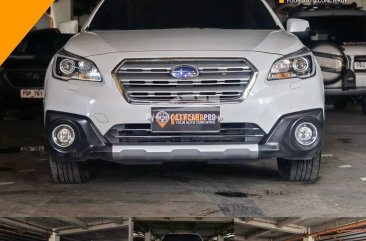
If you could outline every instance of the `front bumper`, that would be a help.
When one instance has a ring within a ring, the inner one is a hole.
[[[362,72],[358,72],[354,73],[353,71],[349,70],[349,73],[351,73],[351,76],[354,76],[354,80],[352,77],[350,81],[346,78],[347,74],[345,75],[343,79],[331,85],[326,85],[325,88],[325,95],[328,96],[365,96],[366,94],[366,73]]]
[[[161,144],[157,143],[149,144],[148,143],[136,145],[120,145],[109,142],[107,137],[102,135],[91,120],[85,117],[77,115],[52,111],[46,111],[46,128],[49,139],[49,149],[50,153],[53,157],[63,161],[86,161],[92,159],[98,159],[125,164],[159,164],[172,161],[202,161],[210,163],[219,163],[234,162],[246,160],[266,159],[278,157],[297,160],[312,158],[321,151],[322,141],[323,118],[324,114],[323,109],[315,109],[289,114],[280,117],[270,132],[266,134],[262,140],[257,144],[249,143],[233,143],[227,144],[223,143],[211,144],[179,144],[171,145],[168,143]],[[319,141],[309,149],[305,150],[299,147],[293,139],[293,128],[296,123],[302,120],[311,121],[317,124],[320,132]],[[51,135],[52,131],[57,125],[66,123],[72,125],[76,130],[77,138],[75,144],[66,150],[61,150],[52,144]]]
[[[325,95],[328,96],[362,96],[366,95],[366,88],[360,88],[354,89],[344,90],[340,88],[328,89],[326,87],[325,91]]]

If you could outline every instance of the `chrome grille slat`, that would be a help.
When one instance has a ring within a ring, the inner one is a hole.
[[[118,74],[137,74],[144,73],[155,74],[159,74],[170,73],[170,69],[125,69],[127,70],[122,70],[118,71]],[[214,68],[208,69],[202,69],[198,68],[200,72],[200,73],[204,74],[215,73],[219,73],[223,74],[228,73],[251,73],[251,70],[249,69],[240,69],[242,70],[234,69],[218,69]]]
[[[179,65],[194,65],[200,70],[204,69],[221,68],[219,69],[235,68],[239,68],[250,69],[250,67],[244,63],[238,64],[238,60],[242,59],[232,59],[228,61],[226,59],[175,59],[169,60],[163,59],[151,60],[147,59],[142,61],[137,59],[132,62],[127,62],[118,70],[122,71],[128,69],[134,69],[138,70],[143,69],[147,70],[156,69],[163,69],[170,70],[172,66]],[[209,64],[207,61],[209,60]]]
[[[255,70],[247,60],[239,58],[183,58],[179,59],[126,59],[122,63],[116,70],[115,75],[121,85],[125,97],[130,103],[179,102],[193,102],[198,99],[202,102],[240,102],[243,98],[244,94],[252,79],[254,78]],[[187,65],[196,67],[199,71],[199,77],[192,79],[177,79],[171,76],[171,71],[174,67]]]
[[[130,81],[145,81],[149,82],[156,81],[203,81],[217,80],[219,81],[228,80],[250,80],[251,76],[251,74],[232,74],[228,76],[226,75],[219,75],[210,73],[210,74],[201,75],[198,77],[194,79],[186,80],[181,80],[173,78],[170,74],[168,75],[164,74],[158,75],[148,75],[148,76],[140,74],[139,75],[131,74],[117,75],[118,78],[121,79],[121,82]]]
[[[168,70],[158,70],[158,69],[153,71],[148,69],[141,70],[135,69],[131,70],[119,71],[118,74],[139,74],[144,73],[155,74],[159,74],[170,73],[170,69]]]
[[[137,93],[130,95],[133,97],[151,97],[164,98],[173,97],[177,98],[182,97],[190,97],[194,98],[205,97],[237,97],[241,95],[242,94],[210,94],[200,94],[202,93],[196,94],[187,93],[185,94],[180,93],[174,94],[165,95],[159,94],[150,94]]]
[[[249,70],[245,70],[229,69],[225,70],[221,69],[218,70],[214,69],[203,69],[205,70],[200,70],[201,75],[202,74],[211,73],[218,73],[222,74],[229,73],[251,73],[251,71]]]
[[[227,93],[236,92],[241,93],[241,91],[237,89],[237,86],[222,86],[206,87],[203,89],[199,87],[197,88],[193,88],[184,86],[180,86],[177,88],[166,86],[168,87],[161,88],[157,88],[153,86],[155,85],[150,85],[150,86],[147,90],[141,91],[141,87],[131,87],[129,88],[129,92],[130,94],[139,93],[144,93],[151,94],[155,93],[162,94],[170,93],[174,94],[181,93],[192,93],[196,94],[205,93],[214,93],[212,92],[221,93]]]

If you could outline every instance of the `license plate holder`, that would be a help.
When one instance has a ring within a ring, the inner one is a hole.
[[[151,131],[155,133],[193,133],[191,132],[202,133],[212,132],[216,133],[220,132],[220,107],[185,107],[167,108],[153,107],[151,110],[152,120]]]
[[[40,99],[44,98],[44,90],[42,89],[21,89],[20,92],[20,98],[25,99]]]

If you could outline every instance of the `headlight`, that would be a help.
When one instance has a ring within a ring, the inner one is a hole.
[[[57,55],[56,53],[53,69],[53,74],[56,78],[67,81],[72,79],[74,80],[93,81],[98,82],[102,81],[101,75],[95,64],[89,60],[69,53],[62,49]]]
[[[313,57],[311,53],[307,48],[304,48],[299,51],[292,54],[286,56],[278,60],[274,63],[272,67],[269,75],[267,80],[274,80],[294,78],[303,78],[301,79],[312,77],[315,73],[315,69],[314,64]]]

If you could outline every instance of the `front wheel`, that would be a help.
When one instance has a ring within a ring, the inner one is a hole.
[[[321,159],[321,154],[317,154],[316,156],[309,160],[290,160],[286,159],[278,158],[277,162],[278,166],[279,174],[282,178],[288,181],[313,181],[317,179],[320,167]]]
[[[89,168],[86,163],[80,162],[68,162],[56,160],[50,156],[49,160],[52,179],[55,183],[66,184],[76,184],[83,183],[89,181],[90,177],[90,172]]]

